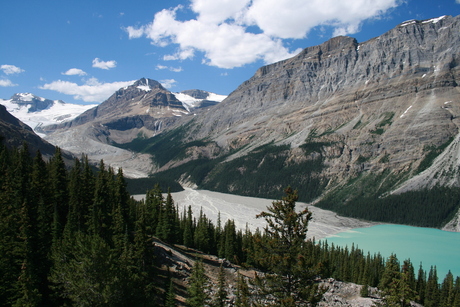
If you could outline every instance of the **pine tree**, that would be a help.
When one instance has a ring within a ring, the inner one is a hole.
[[[49,297],[51,293],[48,277],[51,269],[52,263],[50,257],[52,242],[52,215],[50,214],[53,210],[51,197],[51,193],[49,185],[49,174],[47,166],[39,150],[34,159],[33,163],[31,187],[32,191],[32,197],[37,204],[36,213],[36,221],[37,241],[39,242],[33,256],[38,266],[39,290],[42,295],[42,300],[44,305],[50,305]]]
[[[431,267],[428,277],[426,285],[424,304],[425,307],[433,307],[438,306],[440,297],[439,296],[439,289],[437,273],[436,267]]]
[[[179,226],[175,223],[176,221],[176,214],[173,200],[169,189],[166,200],[164,204],[161,209],[160,215],[160,219],[158,223],[156,234],[159,238],[169,243],[176,243],[176,236],[178,232],[177,227]]]
[[[193,227],[193,223],[192,210],[190,204],[188,207],[184,228],[183,239],[183,244],[187,247],[193,247],[194,238],[193,237],[193,231],[194,233]]]
[[[258,259],[259,262],[266,266],[269,272],[263,279],[257,279],[263,293],[264,291],[274,296],[276,305],[290,306],[315,305],[321,295],[314,284],[313,279],[315,273],[312,268],[307,266],[307,260],[305,256],[306,235],[308,227],[308,223],[311,219],[311,212],[306,208],[300,212],[296,212],[296,202],[298,199],[298,192],[289,187],[285,189],[285,196],[280,201],[275,201],[267,208],[269,212],[263,212],[256,217],[264,217],[268,225],[265,229],[265,235],[267,239],[260,248],[264,249],[263,259]]]
[[[112,225],[111,223],[112,242],[115,249],[120,253],[122,252],[125,247],[125,243],[126,233],[130,231],[128,220],[129,220],[129,195],[126,189],[126,183],[123,176],[123,172],[121,168],[119,168],[116,178],[115,184],[115,188],[114,203],[112,207],[111,217]]]
[[[153,189],[149,190],[146,195],[145,203],[146,209],[146,230],[149,235],[154,235],[158,226],[160,214],[161,212],[164,200],[160,186],[156,184]]]
[[[200,260],[196,260],[192,269],[192,272],[189,278],[189,285],[187,291],[188,296],[186,302],[187,306],[192,307],[201,307],[205,306],[209,301],[209,297],[206,290],[208,286],[208,280],[204,270],[203,264]]]
[[[228,295],[226,289],[225,271],[222,264],[221,263],[219,270],[218,278],[217,291],[214,298],[212,305],[212,306],[217,307],[224,307],[226,304],[227,297]]]
[[[175,294],[174,284],[171,278],[170,280],[166,294],[165,305],[165,307],[176,307]]]
[[[452,273],[449,271],[446,275],[441,286],[440,293],[440,306],[444,307],[453,306],[455,298],[454,285],[454,281]]]
[[[225,244],[224,255],[226,259],[234,263],[237,263],[236,259],[237,249],[236,228],[233,220],[227,220],[227,221],[224,228]]]
[[[248,285],[244,278],[241,274],[238,275],[237,288],[235,306],[240,307],[249,307],[250,305],[250,298],[249,300],[250,294],[248,286]]]
[[[67,171],[62,157],[61,150],[57,147],[54,155],[50,162],[50,169],[51,190],[53,195],[52,199],[53,211],[53,224],[52,228],[53,238],[53,243],[57,244],[61,237],[65,226],[69,208],[68,203],[69,198],[68,194]]]
[[[95,191],[93,204],[90,208],[90,216],[88,229],[91,234],[97,235],[104,239],[106,242],[110,242],[111,236],[109,226],[111,224],[110,217],[111,207],[112,205],[110,191],[109,180],[112,176],[111,169],[107,170],[103,161],[101,159],[99,166],[99,170],[95,184]]]
[[[417,278],[416,287],[416,291],[418,295],[417,303],[418,302],[424,304],[425,295],[426,287],[426,274],[422,267],[422,264],[420,264],[420,265]]]
[[[198,249],[204,252],[208,252],[210,248],[210,241],[209,243],[210,238],[208,232],[208,220],[205,214],[200,209],[200,215],[194,234],[194,246]]]

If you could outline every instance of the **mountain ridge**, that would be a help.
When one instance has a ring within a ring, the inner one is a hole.
[[[404,185],[410,179],[439,164],[433,162],[442,152],[451,150],[458,141],[460,122],[460,93],[458,89],[460,42],[460,17],[443,16],[435,19],[403,22],[384,34],[361,43],[350,37],[343,36],[335,37],[319,45],[306,48],[296,56],[258,69],[252,78],[244,82],[219,104],[203,110],[196,116],[184,116],[167,122],[158,133],[138,135],[145,125],[123,140],[125,150],[136,142],[135,151],[153,157],[152,173],[166,174],[175,180],[208,189],[245,195],[271,197],[270,191],[277,189],[287,181],[299,188],[304,201],[328,199],[338,206],[346,206],[357,197],[382,197]],[[459,159],[453,158],[451,163],[443,164],[442,171],[459,166]],[[419,181],[409,189],[430,188]],[[458,186],[458,181],[445,181],[443,185]]]

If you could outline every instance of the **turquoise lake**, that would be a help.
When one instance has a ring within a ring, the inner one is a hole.
[[[449,270],[450,270],[455,277],[460,275],[460,233],[450,232],[430,228],[426,228],[397,225],[378,225],[366,228],[357,228],[322,239],[328,241],[329,245],[333,242],[335,246],[350,247],[354,243],[355,247],[362,249],[365,253],[369,252],[372,254],[379,252],[382,256],[387,257],[394,253],[401,264],[405,259],[410,259],[414,267],[416,275],[421,261],[424,270],[428,273],[431,266],[436,266],[440,284]]]

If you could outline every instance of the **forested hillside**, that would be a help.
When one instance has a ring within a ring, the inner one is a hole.
[[[253,233],[248,230],[236,229],[233,221],[215,225],[202,213],[195,217],[190,209],[181,211],[175,205],[170,193],[164,194],[158,186],[149,190],[144,201],[136,201],[128,194],[122,170],[116,172],[101,161],[97,172],[93,172],[86,157],[76,159],[72,169],[66,169],[59,148],[51,160],[45,162],[39,152],[31,158],[26,144],[17,150],[9,150],[1,145],[0,153],[0,306],[175,306],[179,305],[196,306],[262,306],[311,306],[320,301],[323,290],[318,285],[322,279],[331,277],[364,285],[362,295],[366,296],[367,286],[379,286],[385,297],[383,302],[406,307],[411,300],[430,306],[460,306],[460,279],[448,274],[440,285],[435,268],[431,268],[428,275],[421,267],[416,277],[412,264],[407,259],[401,266],[395,255],[386,260],[379,255],[365,255],[357,248],[340,248],[323,243],[305,240],[311,213],[307,210],[296,212],[297,191],[287,188],[283,200],[275,201],[258,217],[266,219],[268,228]],[[192,253],[197,261],[191,270],[187,269],[186,289],[180,289],[170,267],[165,268],[162,254],[156,253],[153,238],[179,248],[191,249],[225,258],[241,267],[257,270],[256,278],[248,278],[238,275],[238,287],[229,288],[224,275],[210,276],[201,268],[205,259],[201,253]],[[185,301],[180,300],[180,295],[185,295]],[[212,283],[211,278],[220,282]]]

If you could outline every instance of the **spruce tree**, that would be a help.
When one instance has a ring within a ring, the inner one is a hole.
[[[191,274],[189,278],[189,284],[187,288],[187,294],[188,296],[186,302],[187,306],[192,307],[204,307],[208,303],[210,299],[207,293],[208,283],[208,279],[205,273],[203,264],[201,260],[196,260],[192,268]]]
[[[47,166],[39,150],[34,159],[33,163],[31,187],[32,189],[32,197],[37,204],[36,213],[36,223],[37,239],[39,243],[33,257],[39,265],[38,267],[39,287],[43,302],[44,305],[50,305],[49,298],[51,291],[49,287],[49,282],[48,278],[52,264],[50,257],[52,242],[52,215],[49,213],[53,212],[51,193],[49,185],[49,174]]]
[[[420,265],[417,278],[416,287],[416,291],[418,295],[418,297],[417,302],[422,304],[423,305],[424,303],[426,287],[426,274],[423,268],[421,263]]]
[[[224,229],[225,242],[224,249],[224,255],[226,259],[234,263],[236,263],[237,246],[236,231],[235,225],[233,220],[227,220]]]
[[[165,301],[165,307],[174,307],[176,306],[175,293],[175,289],[174,284],[171,278],[170,279],[169,284],[167,289]]]
[[[453,306],[455,298],[454,285],[454,281],[452,273],[449,271],[446,275],[441,286],[440,293],[440,306],[445,307],[449,306]]]
[[[110,242],[111,234],[109,227],[111,223],[110,218],[110,214],[112,205],[110,191],[109,180],[112,176],[111,169],[107,170],[103,161],[101,160],[99,165],[99,169],[95,185],[95,190],[94,199],[91,207],[90,208],[90,216],[88,229],[91,234],[97,235],[104,239],[106,242]]]
[[[431,267],[430,270],[427,281],[426,286],[424,304],[425,307],[433,307],[438,306],[440,298],[439,295],[439,289],[437,273],[436,267]]]
[[[265,230],[265,235],[267,239],[263,243],[261,247],[264,251],[262,259],[257,260],[269,269],[264,278],[258,278],[258,283],[263,293],[272,294],[275,298],[275,305],[292,306],[313,305],[317,303],[321,294],[318,292],[313,280],[315,273],[313,269],[307,265],[307,259],[305,256],[306,236],[308,228],[308,223],[311,219],[311,212],[306,208],[298,213],[296,210],[296,202],[298,199],[298,193],[289,187],[285,189],[285,196],[280,201],[275,201],[267,208],[269,212],[263,212],[256,217],[265,219],[267,223]]]
[[[150,235],[154,235],[158,226],[160,214],[161,212],[164,200],[160,186],[156,184],[153,189],[149,190],[146,194],[145,204],[146,208],[146,230]]]
[[[53,243],[57,244],[61,237],[65,226],[69,208],[68,205],[68,198],[69,200],[68,192],[67,171],[63,160],[60,148],[57,147],[54,155],[50,162],[50,182],[52,194],[53,216],[53,224],[52,228],[53,238]]]
[[[226,302],[228,294],[227,293],[226,286],[225,271],[222,264],[221,263],[219,270],[217,285],[217,289],[212,305],[214,307],[222,307],[226,306]]]
[[[241,274],[238,275],[237,286],[237,290],[236,295],[235,306],[240,307],[247,307],[251,306],[250,301],[250,294],[249,290],[248,285],[244,278]]]
[[[193,219],[191,206],[189,205],[187,210],[185,223],[184,223],[183,244],[187,247],[193,247],[194,240],[193,235],[194,230],[193,227]]]

